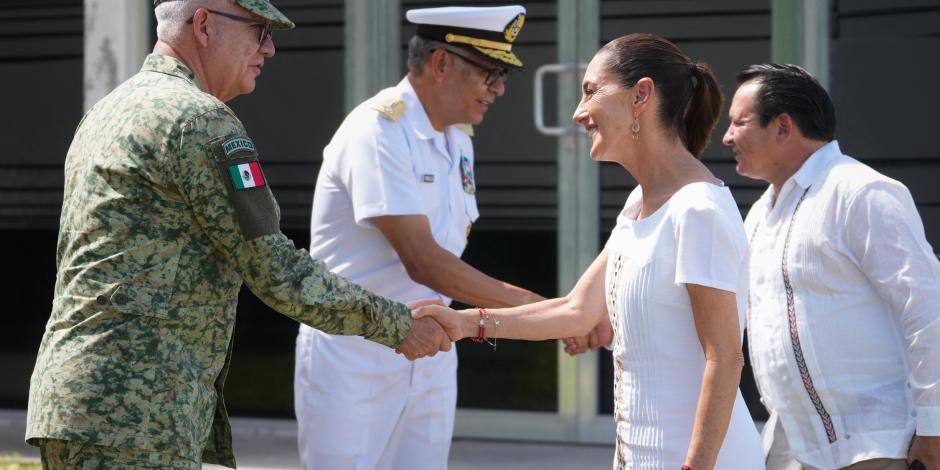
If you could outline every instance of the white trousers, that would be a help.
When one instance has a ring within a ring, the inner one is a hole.
[[[388,348],[355,336],[333,336],[308,328],[302,328],[297,340],[294,390],[295,410],[298,422],[298,441],[301,463],[306,470],[383,470],[387,469],[432,470],[446,469],[453,428],[456,400],[456,349],[412,362]]]

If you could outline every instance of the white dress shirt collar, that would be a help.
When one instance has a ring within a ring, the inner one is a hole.
[[[791,177],[786,180],[780,188],[770,185],[758,202],[762,205],[766,205],[769,211],[774,209],[780,201],[786,200],[791,192],[799,188],[798,194],[801,194],[824,175],[830,164],[842,154],[837,141],[833,140],[816,150]]]
[[[804,163],[796,173],[790,178],[801,188],[805,189],[809,187],[825,174],[825,171],[830,165],[834,159],[842,155],[838,142],[839,141],[833,140],[816,150]]]

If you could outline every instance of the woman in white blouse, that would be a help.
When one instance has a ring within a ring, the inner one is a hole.
[[[416,309],[415,316],[434,316],[455,340],[465,337],[539,340],[584,335],[608,315],[614,331],[616,447],[614,469],[756,470],[765,467],[759,437],[738,389],[743,361],[741,334],[747,281],[744,266],[747,243],[740,214],[728,189],[698,159],[707,144],[720,113],[722,98],[718,83],[706,63],[694,63],[672,43],[653,34],[634,34],[613,40],[600,49],[589,64],[582,85],[583,97],[572,119],[586,129],[591,139],[591,159],[616,162],[625,168],[640,184],[629,196],[607,245],[567,296],[515,308],[454,311],[434,304]]]

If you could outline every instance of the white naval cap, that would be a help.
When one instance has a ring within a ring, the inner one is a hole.
[[[417,25],[416,35],[427,39],[439,41],[468,51],[492,63],[514,69],[524,68],[522,62],[512,51],[512,44],[516,39],[524,23],[526,9],[520,5],[494,7],[447,7],[407,10],[406,17],[408,21]]]

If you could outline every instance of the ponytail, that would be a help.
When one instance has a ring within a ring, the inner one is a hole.
[[[634,86],[638,80],[648,76],[655,83],[660,101],[658,116],[665,129],[677,135],[690,153],[698,158],[710,141],[711,133],[717,123],[721,110],[723,96],[717,81],[709,66],[703,63],[694,63],[675,44],[660,36],[648,33],[633,33],[613,40],[602,47],[601,52],[606,53],[606,69],[618,77],[622,86],[629,88]]]
[[[720,116],[723,98],[718,82],[710,68],[706,63],[699,62],[692,65],[692,75],[694,83],[693,92],[683,120],[684,122],[685,136],[684,143],[689,152],[698,158],[710,142],[711,134]]]

